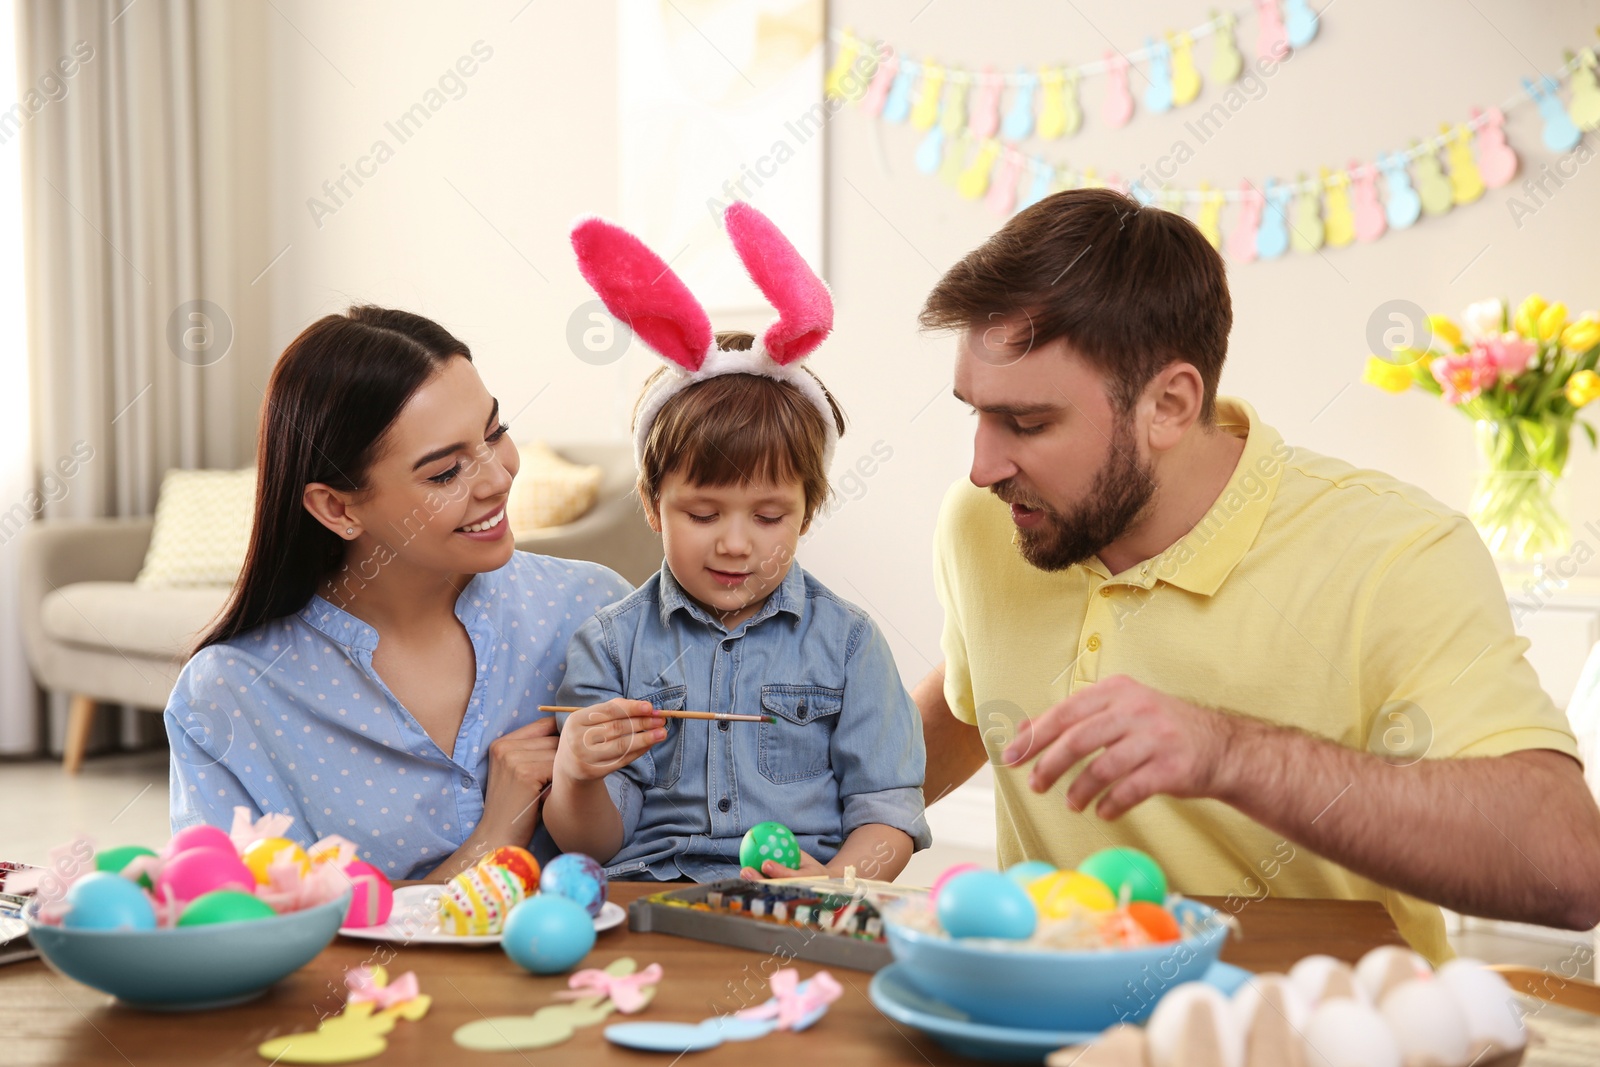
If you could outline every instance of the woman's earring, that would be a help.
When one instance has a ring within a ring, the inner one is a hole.
[[[346,531],[346,535],[354,535],[356,530],[352,527],[348,527]]]

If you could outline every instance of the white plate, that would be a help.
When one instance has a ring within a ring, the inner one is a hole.
[[[341,926],[339,933],[352,938],[413,944],[446,944],[465,947],[496,945],[501,941],[500,935],[458,936],[444,933],[438,928],[437,899],[444,889],[443,885],[414,885],[395,889],[394,905],[388,922],[380,926],[362,927]],[[607,900],[594,922],[596,933],[622,925],[626,920],[626,911],[618,904]]]

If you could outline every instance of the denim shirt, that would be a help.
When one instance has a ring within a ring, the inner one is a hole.
[[[826,864],[851,832],[866,823],[884,824],[906,832],[920,850],[932,842],[923,813],[924,745],[918,711],[901,682],[885,639],[869,617],[794,564],[755,614],[730,632],[687,594],[666,567],[622,601],[603,609],[579,628],[568,651],[560,704],[586,706],[616,697],[650,701],[656,708],[767,715],[770,723],[667,719],[667,736],[629,765],[605,778],[623,822],[624,845],[606,864],[613,877],[705,882],[738,877],[740,840],[750,827],[771,819],[790,827],[804,850]]]
[[[198,652],[183,668],[164,714],[171,749],[170,820],[173,831],[203,823],[229,828],[236,807],[246,807],[253,819],[269,811],[294,816],[287,835],[304,846],[333,833],[354,841],[362,857],[392,879],[421,879],[461,846],[483,815],[491,741],[542,717],[536,707],[555,698],[571,634],[598,609],[628,592],[630,583],[601,565],[516,551],[505,567],[472,576],[453,607],[472,644],[477,675],[450,755],[435,743],[372,668],[379,637],[375,628],[315,594],[301,610]]]

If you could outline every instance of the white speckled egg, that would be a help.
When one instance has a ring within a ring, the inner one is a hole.
[[[1396,1040],[1382,1016],[1368,1005],[1352,998],[1341,997],[1324,1001],[1313,1012],[1304,1034],[1310,1050],[1309,1061],[1321,1067],[1402,1067],[1401,1054]]]
[[[1368,1000],[1374,1004],[1380,1004],[1387,992],[1403,982],[1432,976],[1432,967],[1424,958],[1410,949],[1397,946],[1382,946],[1367,952],[1355,966],[1356,983],[1366,992]]]
[[[1146,1025],[1151,1067],[1188,1067],[1192,1064],[1217,1062],[1226,1067],[1243,1067],[1243,1040],[1227,998],[1215,987],[1203,982],[1189,982],[1175,987],[1158,1002]]]
[[[1466,1020],[1470,1041],[1489,1041],[1499,1050],[1506,1051],[1523,1048],[1527,1042],[1527,1032],[1522,1020],[1522,1012],[1511,987],[1500,975],[1487,969],[1480,961],[1458,957],[1442,965],[1437,973],[1437,981],[1451,992],[1461,1007]]]
[[[1308,1005],[1314,1008],[1325,1000],[1337,998],[1355,998],[1364,1003],[1370,1002],[1370,998],[1356,981],[1353,969],[1345,962],[1326,955],[1310,955],[1296,962],[1289,972],[1289,980],[1300,992]]]
[[[1439,1067],[1465,1067],[1471,1058],[1467,1019],[1456,998],[1445,985],[1431,977],[1408,980],[1392,988],[1381,1001],[1379,1011],[1387,1023],[1406,1062],[1435,1064]]]

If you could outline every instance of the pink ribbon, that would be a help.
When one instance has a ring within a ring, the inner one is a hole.
[[[557,992],[556,998],[569,1000],[592,996],[608,997],[623,1014],[632,1014],[643,1008],[648,1001],[643,988],[659,983],[663,973],[660,964],[652,964],[643,970],[629,975],[616,976],[600,969],[588,969],[577,972],[569,978],[570,991]]]
[[[797,1023],[831,1003],[841,995],[842,988],[826,969],[818,972],[802,986],[797,969],[786,969],[777,970],[770,979],[770,986],[775,998],[763,1004],[734,1013],[736,1018],[758,1020],[776,1018],[778,1029],[789,1030]]]
[[[350,991],[347,998],[348,1005],[372,1001],[380,1011],[416,998],[420,993],[418,981],[414,972],[409,971],[385,985],[379,985],[372,969],[364,965],[347,970],[344,981]]]

